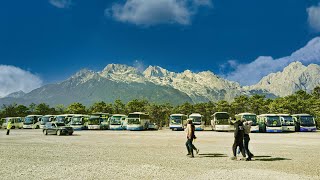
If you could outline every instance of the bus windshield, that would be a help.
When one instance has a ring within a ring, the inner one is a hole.
[[[60,116],[56,117],[56,119],[57,122],[65,123],[66,119],[66,117],[64,116]]]
[[[302,116],[300,117],[301,123],[301,125],[304,126],[315,126],[315,122],[313,117],[311,116]]]
[[[133,119],[128,119],[128,124],[140,124],[140,120],[137,118],[131,118]]]
[[[279,116],[268,116],[267,119],[267,123],[266,121],[267,126],[273,127],[277,127],[281,126],[281,124]]]
[[[72,117],[71,125],[82,125],[83,123],[82,122],[82,118],[80,117],[74,117],[73,119]]]
[[[42,117],[41,120],[41,125],[45,125],[48,121],[49,122],[51,117]]]
[[[140,114],[130,114],[129,113],[128,118],[140,118]]]
[[[219,113],[215,114],[216,119],[229,119],[230,115],[229,117],[229,114],[225,113]]]
[[[242,117],[248,121],[252,121],[252,126],[256,126],[257,122],[257,120],[256,115],[245,115]]]
[[[121,125],[121,120],[122,116],[112,116],[110,120],[111,125]]]
[[[283,125],[294,125],[294,122],[292,116],[282,116],[283,120]]]
[[[191,117],[193,116],[189,117],[193,119],[193,123],[196,124],[201,124],[201,117],[197,116],[195,116]]]
[[[88,125],[100,125],[100,118],[90,118],[88,122]]]
[[[182,117],[180,116],[170,116],[170,123],[173,124],[182,124]]]
[[[34,122],[32,117],[26,117],[24,123],[26,125],[33,124]]]

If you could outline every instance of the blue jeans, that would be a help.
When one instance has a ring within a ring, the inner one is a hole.
[[[185,144],[187,148],[188,152],[189,155],[190,153],[193,157],[193,150],[197,150],[197,148],[193,145],[192,141],[193,143],[193,139],[187,139],[187,142]]]

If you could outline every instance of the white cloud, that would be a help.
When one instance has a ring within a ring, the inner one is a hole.
[[[308,22],[310,26],[312,29],[313,30],[317,32],[320,32],[320,3],[316,6],[312,6],[308,8],[307,7],[308,18]]]
[[[28,92],[41,86],[42,84],[42,80],[37,76],[28,71],[26,71],[14,66],[2,65],[0,65],[0,97],[2,97],[14,92],[21,91]]]
[[[118,21],[122,22],[126,22],[138,25],[145,25],[145,26],[161,24],[171,24],[175,23],[183,25],[187,25],[191,23],[191,18],[197,11],[200,6],[212,7],[212,3],[211,0],[127,0],[124,4],[116,3],[109,9],[106,9],[105,14],[113,18]]]
[[[49,3],[54,6],[58,8],[69,8],[72,4],[72,0],[49,0]]]
[[[291,63],[297,61],[299,61],[306,65],[313,63],[320,63],[320,37],[317,37],[312,40],[308,42],[306,46],[300,49],[289,56],[281,58],[275,59],[271,57],[265,56],[261,56],[252,62],[247,64],[239,64],[232,60],[227,63],[234,70],[227,74],[222,76],[230,80],[238,82],[242,85],[252,85],[258,82],[265,76],[271,73],[281,71],[285,67]],[[223,68],[226,68],[226,65],[223,65]]]

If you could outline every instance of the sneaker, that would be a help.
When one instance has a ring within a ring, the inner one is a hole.
[[[185,155],[187,156],[192,155],[189,153],[187,154]]]
[[[231,160],[237,160],[237,158],[238,157],[235,156],[231,157]]]
[[[252,154],[249,156],[254,157],[254,155]]]
[[[190,158],[194,158],[193,154],[192,156],[191,154]]]
[[[197,149],[196,152],[197,156],[199,153],[199,149]]]
[[[246,161],[251,161],[251,158],[246,158]]]

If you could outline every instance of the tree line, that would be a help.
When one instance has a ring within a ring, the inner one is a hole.
[[[313,115],[320,125],[320,87],[316,87],[311,93],[307,93],[306,91],[300,90],[293,94],[285,97],[280,97],[273,99],[269,99],[262,95],[247,96],[243,95],[236,97],[233,102],[228,102],[223,100],[216,102],[207,102],[192,104],[187,102],[183,104],[175,106],[168,103],[162,104],[151,103],[146,100],[136,99],[132,100],[127,103],[122,102],[120,99],[116,100],[112,103],[108,103],[103,101],[97,102],[88,107],[78,102],[73,103],[67,106],[62,104],[52,107],[45,103],[35,104],[33,103],[28,106],[15,104],[5,105],[2,106],[0,112],[0,117],[23,117],[30,114],[37,114],[44,115],[49,114],[53,115],[70,113],[68,114],[90,114],[96,112],[105,112],[113,114],[127,114],[133,112],[148,112],[152,120],[157,123],[164,123],[168,124],[168,118],[170,114],[177,113],[187,114],[196,113],[202,114],[207,125],[210,125],[211,115],[216,112],[227,112],[232,116],[239,113],[246,112],[256,113],[257,115],[267,113],[285,113],[289,114],[306,113]]]

